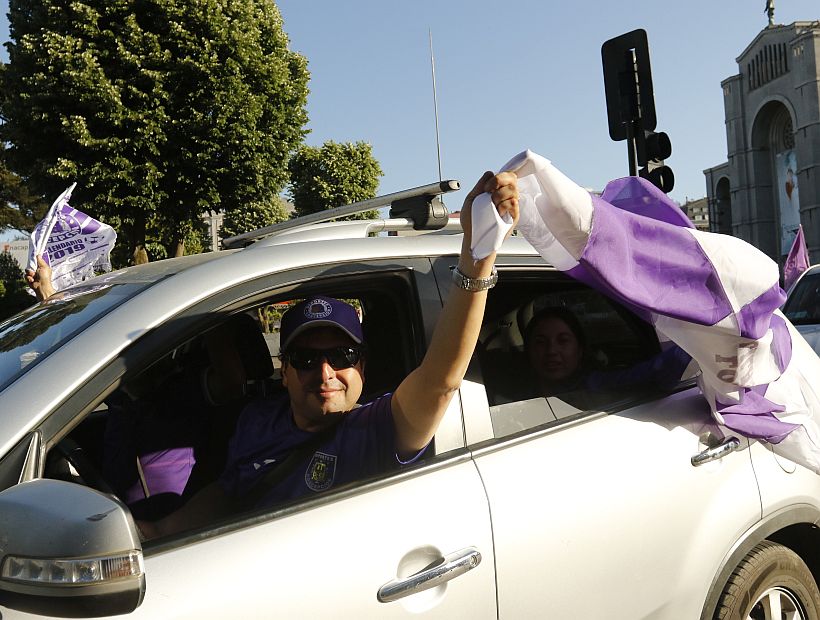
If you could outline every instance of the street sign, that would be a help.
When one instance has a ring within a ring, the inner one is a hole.
[[[601,49],[610,137],[616,141],[627,139],[630,133],[629,123],[639,122],[643,130],[654,130],[656,126],[656,118],[648,42],[646,30],[637,29],[604,42]]]

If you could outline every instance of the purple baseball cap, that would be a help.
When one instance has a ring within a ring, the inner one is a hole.
[[[334,298],[323,296],[313,296],[293,306],[282,316],[280,331],[280,351],[286,351],[289,345],[296,336],[310,329],[323,326],[335,327],[343,331],[358,344],[362,344],[363,338],[362,329],[358,314],[354,307],[344,302]]]

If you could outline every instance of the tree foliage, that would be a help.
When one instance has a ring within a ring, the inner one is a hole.
[[[0,321],[26,308],[35,302],[35,298],[25,292],[26,285],[23,278],[23,271],[15,258],[8,252],[0,252]]]
[[[261,228],[287,220],[289,216],[282,198],[275,194],[266,200],[256,201],[244,206],[227,211],[224,217],[219,236],[223,239]]]
[[[23,271],[14,256],[10,252],[0,252],[0,280],[5,286],[6,290],[13,288],[20,288],[24,286]]]
[[[291,176],[289,191],[297,215],[301,216],[375,197],[382,171],[380,165],[373,155],[371,145],[365,142],[347,143],[337,143],[329,140],[320,147],[302,146],[294,155],[290,162],[289,168]],[[369,219],[378,216],[378,212],[374,210],[355,216],[349,219]]]
[[[83,211],[115,225],[131,251],[144,247],[147,241],[159,241],[159,228],[170,229],[170,254],[180,254],[186,235],[206,211],[251,202],[279,192],[287,182],[287,161],[305,134],[308,71],[304,57],[289,50],[280,14],[273,0],[9,0],[9,61],[0,75],[1,138],[9,144],[7,165],[41,195],[55,196],[73,180],[79,183],[72,199]]]
[[[21,178],[7,169],[0,153],[0,232],[13,229],[31,232],[45,214],[49,205],[38,196],[32,196]]]

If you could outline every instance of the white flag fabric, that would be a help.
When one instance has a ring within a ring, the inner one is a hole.
[[[97,273],[111,271],[110,254],[116,241],[116,232],[109,226],[71,207],[68,202],[77,183],[73,183],[53,203],[44,219],[37,226],[30,236],[28,269],[33,271],[37,269],[36,255],[42,255],[43,259],[52,269],[52,284],[55,291],[59,290],[92,277]]]
[[[820,473],[820,359],[778,309],[785,299],[776,263],[748,243],[734,237],[696,230],[676,204],[650,183],[636,176],[611,181],[600,197],[590,194],[556,169],[550,161],[528,150],[511,159],[502,169],[516,172],[519,178],[520,209],[519,231],[550,264],[618,301],[652,324],[662,340],[671,340],[689,354],[699,366],[698,383],[718,423],[736,433],[771,443],[775,451]],[[473,257],[479,259],[498,247],[480,243],[496,237],[495,231],[473,228]],[[494,208],[486,193],[475,200],[474,211]],[[473,222],[488,222],[491,218],[473,216]]]

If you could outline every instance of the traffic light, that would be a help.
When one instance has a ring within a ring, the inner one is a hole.
[[[670,157],[672,151],[670,139],[665,132],[645,131],[636,134],[636,152],[638,164],[640,168],[638,175],[648,180],[665,193],[669,193],[674,188],[674,174],[671,168],[664,164],[664,159]]]
[[[616,141],[626,140],[628,148],[629,174],[642,176],[667,194],[674,187],[674,175],[671,169],[664,165],[664,159],[671,155],[671,143],[667,134],[663,132],[655,132],[656,116],[648,40],[645,30],[637,29],[604,42],[601,49],[610,137]]]

